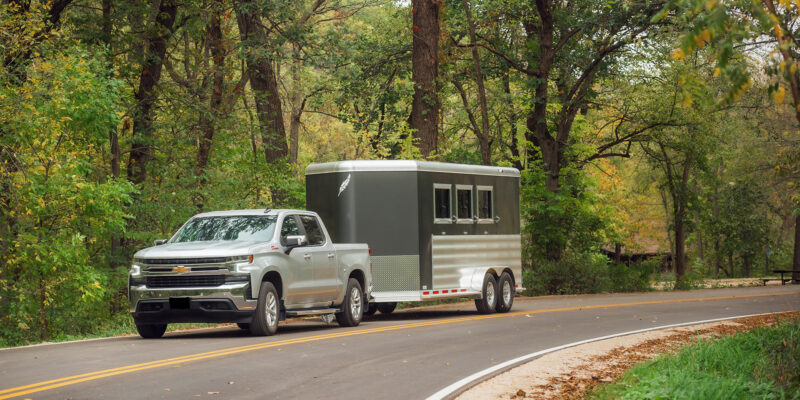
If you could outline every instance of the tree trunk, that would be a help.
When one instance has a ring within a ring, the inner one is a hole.
[[[509,133],[511,136],[511,143],[510,150],[513,158],[512,162],[515,168],[522,170],[527,166],[527,157],[522,150],[517,135],[517,120],[518,116],[512,103],[508,112]],[[509,68],[506,68],[503,73],[502,78],[503,88],[504,92],[510,97],[511,92],[510,85]]]
[[[281,102],[278,90],[277,76],[272,64],[272,60],[264,54],[268,36],[258,10],[257,4],[252,0],[242,0],[236,8],[238,25],[242,42],[247,46],[257,48],[256,55],[249,51],[246,58],[247,69],[251,86],[253,92],[265,158],[268,164],[275,164],[289,155]]]
[[[438,73],[438,54],[440,30],[439,23],[439,12],[441,4],[439,0],[412,0],[412,79],[414,83],[414,91],[410,119],[410,128],[414,131],[413,136],[419,140],[419,148],[423,157],[427,157],[437,150],[438,144],[438,133],[439,105],[436,80]]]
[[[196,158],[195,174],[197,178],[197,188],[201,188],[207,183],[206,169],[212,151],[213,141],[219,121],[223,116],[221,111],[224,89],[226,51],[218,11],[215,7],[210,7],[206,29],[208,44],[213,65],[212,70],[212,81],[207,112],[201,113],[198,123],[200,134],[198,140],[198,146]],[[204,205],[204,197],[200,189],[196,204],[198,212],[202,212]]]
[[[468,0],[463,0],[463,4],[465,11],[466,19],[468,26],[471,47],[476,81],[478,92],[479,105],[481,114],[481,130],[476,133],[478,137],[482,161],[483,165],[491,165],[491,152],[488,110],[486,96],[486,92],[483,80],[479,55],[478,48],[475,44],[476,42],[475,28],[470,11]]]
[[[795,271],[800,271],[800,214],[795,219],[795,234],[794,251],[792,269]],[[792,278],[794,282],[800,281],[800,272],[792,272]]]
[[[674,260],[676,280],[676,286],[679,286],[683,282],[686,271],[686,255],[685,248],[686,236],[685,209],[681,206],[675,206],[674,228],[675,230],[675,256]]]
[[[138,90],[135,94],[136,105],[133,115],[133,135],[127,174],[129,181],[140,185],[147,179],[146,165],[153,156],[153,150],[152,143],[154,136],[152,124],[152,109],[156,100],[156,87],[160,80],[162,70],[163,60],[166,54],[167,42],[172,34],[177,8],[174,0],[162,0],[159,6],[155,26],[149,28],[150,34],[144,45],[144,57]]]
[[[291,64],[292,85],[290,98],[291,108],[291,113],[289,135],[289,152],[291,164],[297,169],[297,165],[299,149],[299,134],[302,114],[305,106],[305,99],[303,95],[302,82],[300,75],[300,61],[296,57]],[[295,48],[295,52],[299,55],[300,48]]]

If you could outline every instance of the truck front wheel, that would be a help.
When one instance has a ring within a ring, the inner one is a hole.
[[[277,291],[272,283],[267,281],[261,283],[256,311],[252,321],[249,327],[251,334],[258,336],[270,336],[276,333],[278,328],[279,310],[279,303]]]
[[[350,278],[348,282],[347,290],[344,301],[342,305],[342,311],[335,314],[338,324],[343,327],[353,327],[358,325],[361,321],[363,313],[363,295],[360,283],[355,278]]]
[[[159,338],[163,336],[167,328],[167,324],[136,324],[137,330],[141,337],[146,338]]]
[[[479,313],[484,314],[488,314],[494,312],[495,310],[497,299],[497,292],[496,288],[497,284],[496,280],[493,275],[487,273],[484,278],[482,289],[482,298],[478,299],[475,299],[475,304]]]

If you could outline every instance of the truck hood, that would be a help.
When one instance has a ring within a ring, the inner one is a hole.
[[[136,258],[181,258],[204,257],[223,257],[244,255],[251,254],[251,249],[264,243],[240,241],[203,241],[203,242],[169,243],[140,250],[133,256]]]

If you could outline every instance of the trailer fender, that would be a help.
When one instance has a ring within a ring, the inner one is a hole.
[[[462,272],[461,287],[468,287],[472,292],[482,293],[483,282],[486,274],[492,274],[496,279],[506,267],[502,266],[480,266],[482,267],[467,268],[463,269]],[[482,298],[482,294],[479,294],[478,298]]]

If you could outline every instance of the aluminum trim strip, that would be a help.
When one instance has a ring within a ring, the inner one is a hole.
[[[312,164],[307,167],[305,172],[306,176],[311,175],[340,172],[353,172],[368,171],[372,172],[383,171],[414,171],[481,175],[496,176],[519,177],[520,173],[516,168],[460,164],[405,160],[351,160],[316,164]]]

